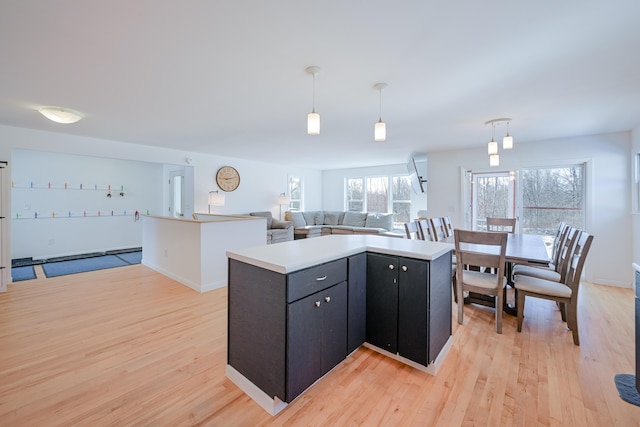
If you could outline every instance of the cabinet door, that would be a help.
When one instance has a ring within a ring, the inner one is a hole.
[[[428,339],[428,300],[429,296],[428,287],[428,274],[429,262],[405,258],[398,258],[398,279],[399,283],[398,310],[398,354],[425,366],[429,364]]]
[[[398,262],[396,257],[370,253],[367,256],[366,337],[368,343],[395,354],[397,353],[398,307],[398,295],[397,272]]]
[[[362,253],[348,258],[348,305],[347,309],[348,317],[347,321],[348,341],[347,354],[351,353],[366,341],[366,282],[367,262],[366,253]]]
[[[345,281],[335,286],[320,293],[321,297],[321,312],[322,320],[321,333],[322,341],[321,364],[321,375],[325,374],[344,360],[347,356],[347,282]]]
[[[322,376],[346,357],[347,339],[346,325],[347,321],[347,283],[344,281],[339,284],[289,304],[287,308],[288,320],[287,345],[287,381],[286,402],[290,402]]]

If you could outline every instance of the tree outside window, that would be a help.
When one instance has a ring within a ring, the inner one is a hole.
[[[303,183],[302,178],[293,176],[289,178],[289,191],[290,199],[289,210],[294,211],[303,211]]]
[[[410,176],[407,175],[397,176],[357,177],[346,179],[345,200],[346,211],[367,212],[394,213],[394,226],[399,227],[404,223],[410,221],[411,211],[411,185]]]

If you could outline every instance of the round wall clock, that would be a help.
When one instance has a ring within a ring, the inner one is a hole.
[[[239,187],[240,181],[240,176],[237,170],[230,166],[223,166],[217,171],[216,176],[216,182],[219,187],[224,191],[229,192],[233,191]]]

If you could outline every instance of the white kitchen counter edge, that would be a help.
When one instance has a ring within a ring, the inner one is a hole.
[[[226,252],[228,258],[232,259],[282,274],[286,274],[331,261],[364,252],[372,252],[396,256],[402,256],[416,259],[429,260],[436,259],[454,249],[454,244],[372,235],[331,235],[279,243],[271,245],[259,246]]]
[[[640,265],[639,265],[635,263],[632,264],[632,265],[635,270],[640,273]]]

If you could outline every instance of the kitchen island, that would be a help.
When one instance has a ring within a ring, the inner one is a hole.
[[[332,235],[226,252],[229,259],[228,282],[228,355],[226,373],[229,378],[273,416],[362,345],[366,346],[431,374],[436,374],[449,348],[451,339],[451,244],[367,235]]]

